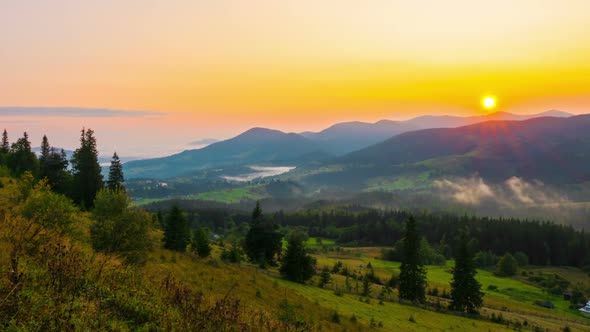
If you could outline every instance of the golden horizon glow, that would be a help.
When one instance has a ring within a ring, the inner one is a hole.
[[[378,0],[367,2],[348,0],[300,1],[248,0],[189,1],[183,0],[122,1],[116,0],[89,1],[39,0],[34,4],[19,0],[4,5],[0,14],[0,29],[11,32],[0,35],[0,73],[0,106],[67,106],[159,111],[185,114],[183,124],[201,130],[231,130],[235,132],[249,126],[268,126],[287,131],[316,130],[336,122],[358,120],[402,119],[425,114],[481,115],[481,92],[492,91],[500,97],[503,112],[534,113],[554,109],[575,113],[590,112],[590,5],[587,0],[497,0],[490,6],[471,0],[433,1]]]

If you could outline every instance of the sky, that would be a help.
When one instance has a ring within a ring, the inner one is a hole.
[[[354,0],[281,0],[205,1],[193,0],[0,0],[0,107],[72,107],[144,112],[97,114],[46,113],[0,114],[0,123],[16,136],[26,129],[36,141],[45,132],[54,144],[74,148],[82,125],[96,129],[100,151],[120,150],[123,154],[138,156],[168,153],[186,148],[190,142],[211,138],[224,139],[257,125],[288,131],[320,130],[336,122],[355,120],[405,119],[424,114],[480,115],[486,112],[479,103],[485,95],[497,96],[496,112],[533,113],[554,109],[575,113],[587,113],[590,103],[590,2],[586,0],[497,0],[493,1],[453,0],[440,1]]]

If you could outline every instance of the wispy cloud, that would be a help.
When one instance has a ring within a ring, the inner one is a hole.
[[[0,107],[0,117],[64,117],[87,118],[148,118],[156,116],[162,116],[166,114],[161,112],[151,111],[141,111],[121,110],[94,108],[55,107]]]
[[[502,183],[496,184],[488,184],[481,178],[477,176],[467,178],[443,179],[435,181],[435,185],[441,192],[444,196],[451,197],[456,201],[463,204],[476,205],[493,202],[500,206],[509,207],[539,205],[569,202],[568,198],[552,189],[547,187],[540,181],[526,181],[518,177],[511,177]]]
[[[199,140],[193,141],[188,144],[191,146],[203,146],[212,144],[220,141],[220,140],[212,138],[205,138]]]

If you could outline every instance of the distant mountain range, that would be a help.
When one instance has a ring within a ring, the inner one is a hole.
[[[489,181],[503,181],[513,176],[557,184],[572,184],[590,181],[590,115],[580,115],[566,118],[545,117],[519,121],[499,121],[495,120],[456,128],[443,128],[419,130],[398,135],[385,141],[334,159],[323,162],[318,166],[298,170],[298,180],[308,185],[354,189],[364,189],[372,187],[376,189],[396,188],[403,189],[404,184],[420,182],[427,183],[431,180],[444,176],[457,176],[464,177],[476,174]]]
[[[423,116],[404,121],[381,120],[375,123],[353,122],[338,123],[320,132],[289,133],[263,128],[253,128],[231,139],[214,143],[200,149],[187,150],[168,157],[132,161],[125,163],[125,173],[128,178],[168,178],[188,175],[202,169],[265,163],[284,166],[300,166],[307,163],[326,160],[353,152],[407,132],[428,128],[453,128],[491,120],[522,120],[541,117],[569,117],[573,114],[557,111],[549,111],[543,113],[528,115],[519,115],[502,112],[495,113],[485,116],[460,117],[452,116]]]
[[[186,175],[202,169],[260,163],[266,163],[282,165],[297,166],[305,162],[324,159],[331,156],[314,142],[300,135],[262,128],[253,128],[231,139],[211,144],[201,149],[189,150],[167,157],[132,161],[124,164],[125,175],[130,178],[148,177],[155,178],[167,178]]]
[[[309,139],[316,141],[332,154],[341,155],[364,148],[368,146],[385,140],[391,137],[405,132],[423,129],[434,128],[453,128],[482,122],[492,120],[516,120],[518,121],[541,117],[569,117],[574,114],[553,110],[541,113],[528,115],[520,115],[504,112],[498,112],[487,115],[479,116],[462,117],[454,116],[433,116],[429,115],[417,117],[409,120],[403,121],[382,120],[374,123],[358,122],[349,122],[339,123],[332,126],[319,132],[304,132],[300,134]]]

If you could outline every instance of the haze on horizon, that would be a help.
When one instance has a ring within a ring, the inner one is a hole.
[[[116,149],[131,155],[163,154],[186,148],[189,142],[207,138],[227,138],[256,125],[288,131],[320,130],[336,122],[355,120],[403,119],[423,114],[479,115],[485,112],[479,104],[482,97],[491,93],[499,99],[496,111],[535,113],[556,109],[572,113],[588,113],[590,99],[590,3],[583,0],[466,1],[312,1],[114,1],[7,1],[0,4],[0,106],[76,107],[155,111],[141,116],[120,114],[101,117],[18,115],[0,117],[0,123],[10,131],[12,140],[29,130],[34,146],[45,132],[53,144],[69,148],[75,146],[81,126],[93,127],[104,150]]]

